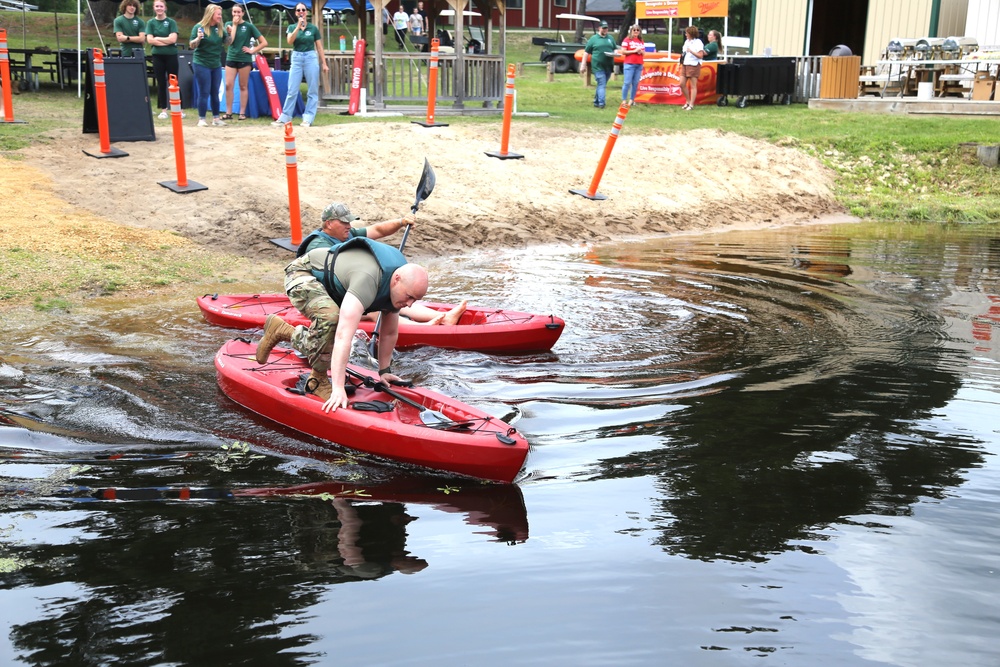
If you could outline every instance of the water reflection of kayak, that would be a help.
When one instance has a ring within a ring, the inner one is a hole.
[[[557,341],[565,326],[564,320],[555,316],[469,306],[457,325],[428,325],[400,319],[397,347],[431,346],[443,348],[507,353],[541,351],[549,350]],[[309,324],[309,320],[293,307],[285,294],[235,294],[230,295],[207,295],[196,299],[204,317],[210,323],[221,326],[240,329],[262,328],[267,314],[276,313],[293,326]],[[420,301],[422,305],[444,313],[453,308],[453,304]],[[362,320],[360,329],[370,334],[376,323]]]
[[[404,463],[501,482],[512,482],[522,467],[528,452],[528,443],[515,428],[480,410],[428,389],[413,387],[384,387],[372,371],[350,366],[348,377],[349,408],[327,413],[322,411],[323,400],[314,395],[301,393],[302,378],[310,372],[308,365],[288,348],[274,348],[266,365],[258,364],[255,359],[256,345],[242,339],[234,339],[225,343],[215,356],[218,383],[223,392],[231,399],[254,412],[293,429],[347,447]]]
[[[468,525],[488,528],[485,533],[499,542],[520,543],[528,540],[528,522],[522,494],[518,485],[455,482],[445,485],[438,479],[415,476],[402,476],[394,479],[364,482],[323,481],[287,487],[242,488],[188,487],[93,488],[73,487],[49,495],[82,501],[228,501],[240,499],[264,499],[285,497],[299,499],[315,498],[322,500],[345,499],[359,503],[396,503],[427,506],[438,511],[461,514]]]

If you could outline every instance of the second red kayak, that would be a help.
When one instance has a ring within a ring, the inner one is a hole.
[[[560,336],[565,326],[564,320],[555,316],[469,306],[457,325],[432,325],[417,323],[401,318],[397,343],[398,349],[424,345],[445,348],[497,353],[514,353],[544,351],[551,349]],[[293,326],[309,324],[309,320],[293,307],[285,294],[242,294],[200,296],[197,300],[204,317],[209,323],[229,328],[246,329],[262,328],[268,314],[275,313]],[[420,301],[422,305],[443,312],[451,310],[455,305]],[[370,335],[376,323],[364,320],[359,328]]]

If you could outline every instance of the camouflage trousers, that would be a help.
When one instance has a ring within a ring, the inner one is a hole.
[[[312,321],[309,327],[297,326],[291,338],[292,347],[306,357],[312,369],[318,373],[327,373],[331,364],[331,355],[340,312],[339,308],[318,280],[312,277],[304,280],[301,273],[288,273],[285,280],[286,291],[293,306]]]

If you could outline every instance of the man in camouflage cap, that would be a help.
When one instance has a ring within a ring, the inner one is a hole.
[[[305,238],[299,246],[297,253],[299,257],[318,248],[328,248],[358,237],[366,237],[373,240],[378,240],[391,235],[408,225],[415,225],[415,216],[411,213],[398,220],[381,222],[365,227],[355,227],[350,224],[360,218],[352,213],[344,203],[334,201],[325,207],[321,215],[322,226]],[[402,309],[399,314],[414,322],[431,324],[456,325],[467,308],[467,301],[463,301],[446,313],[420,304],[416,304]]]
[[[329,247],[356,237],[365,237],[376,240],[392,235],[407,225],[415,225],[415,218],[414,214],[408,214],[398,220],[376,223],[370,226],[362,227],[352,227],[351,223],[361,218],[353,214],[345,204],[340,202],[333,202],[325,207],[321,215],[321,228],[314,231],[302,241],[297,252],[298,257],[318,247]]]

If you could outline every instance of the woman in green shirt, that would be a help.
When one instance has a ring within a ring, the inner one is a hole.
[[[177,76],[179,68],[176,42],[178,37],[178,28],[175,20],[166,16],[166,0],[155,0],[153,5],[154,17],[147,21],[145,30],[147,42],[152,45],[152,61],[157,90],[157,102],[161,111],[158,118],[166,120],[169,106],[168,99],[168,78],[170,74]]]
[[[238,75],[240,93],[239,120],[245,120],[248,100],[248,87],[249,77],[252,67],[253,55],[267,46],[267,42],[256,26],[245,20],[243,7],[235,5],[231,8],[232,20],[224,25],[230,42],[226,56],[225,71],[226,93],[226,107],[222,118],[226,120],[231,119],[234,94],[234,85]],[[256,39],[256,45],[252,44]]]
[[[708,42],[704,47],[705,54],[704,61],[714,61],[718,59],[718,56],[721,39],[721,34],[716,30],[710,30],[707,36]]]
[[[212,126],[223,126],[227,124],[220,118],[220,90],[222,82],[222,54],[229,40],[229,35],[222,27],[222,9],[217,5],[209,3],[200,22],[195,24],[192,29],[189,44],[194,51],[193,58],[193,67],[198,90],[198,126],[207,126],[205,115],[210,104],[214,118],[212,122]]]
[[[309,127],[314,120],[318,108],[319,92],[319,73],[321,67],[323,72],[328,72],[329,68],[326,62],[319,29],[307,20],[308,9],[304,3],[298,2],[295,7],[297,22],[289,26],[286,40],[293,47],[288,80],[288,88],[281,115],[272,125],[283,125],[291,121],[300,95],[300,84],[304,77],[307,83],[307,99],[301,127]]]

